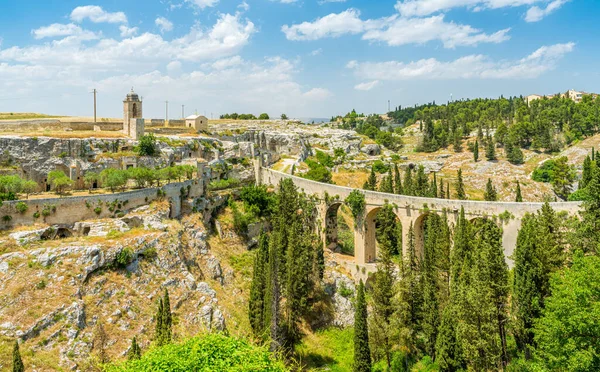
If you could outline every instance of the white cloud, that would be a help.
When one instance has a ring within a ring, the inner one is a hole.
[[[363,40],[384,42],[391,46],[395,46],[414,43],[421,44],[436,40],[441,41],[446,48],[453,48],[457,46],[472,46],[481,43],[498,43],[509,39],[508,33],[510,29],[501,30],[491,34],[484,33],[480,30],[467,25],[457,24],[453,22],[446,22],[443,15],[432,16],[427,18],[401,18],[396,15],[386,18],[361,20],[359,10],[349,9],[338,14],[334,13],[317,19],[313,22],[305,22],[291,26],[285,25],[281,28],[288,40],[315,40],[328,37],[337,37],[348,34],[357,34],[362,33]]]
[[[468,25],[463,25],[444,21],[444,14],[427,18],[399,18],[395,20],[383,29],[370,30],[365,33],[362,38],[366,40],[381,41],[386,43],[391,46],[396,46],[415,43],[420,44],[435,40],[440,40],[446,48],[453,48],[457,46],[469,46],[476,45],[480,43],[499,43],[509,39],[508,33],[510,29],[506,29],[498,31],[492,34],[486,34]]]
[[[354,86],[354,89],[357,90],[365,91],[369,91],[375,87],[379,84],[379,81],[377,80],[373,80],[375,81],[360,83]]]
[[[485,55],[470,55],[446,62],[440,61],[434,58],[418,60],[406,63],[397,61],[359,63],[355,61],[351,61],[347,64],[347,68],[353,69],[356,76],[362,79],[384,80],[400,80],[423,79],[435,80],[454,79],[528,79],[538,77],[544,73],[555,69],[559,60],[566,54],[572,51],[575,45],[574,43],[567,43],[541,47],[527,57],[514,61],[495,61]]]
[[[185,0],[185,2],[189,3],[198,8],[203,9],[207,7],[213,7],[220,1],[218,0]]]
[[[64,24],[55,23],[48,26],[41,27],[32,31],[33,36],[34,34],[35,39],[50,38],[61,36],[68,36],[82,33],[82,29],[78,26],[72,23]]]
[[[322,48],[318,48],[318,49],[311,51],[310,54],[312,56],[316,56],[321,54],[322,52]]]
[[[159,28],[161,32],[162,33],[170,31],[172,31],[173,27],[173,23],[167,19],[163,17],[159,17],[155,19],[155,23]]]
[[[304,22],[300,24],[290,26],[285,25],[281,28],[288,40],[315,40],[327,37],[338,37],[347,34],[356,34],[364,32],[365,30],[380,26],[384,22],[383,20],[375,21],[362,21],[360,18],[360,11],[352,8],[338,14],[332,13],[326,16],[317,19],[313,22]]]
[[[89,6],[79,6],[73,10],[70,16],[71,20],[78,22],[82,22],[84,19],[89,18],[92,22],[97,23],[127,23],[127,19],[126,15],[122,12],[116,12],[112,13],[104,11],[100,6],[87,5]]]
[[[245,1],[242,2],[242,3],[238,5],[238,8],[243,10],[244,11],[248,11],[250,9],[250,5]]]
[[[130,28],[128,26],[122,25],[120,27],[119,25],[120,35],[121,37],[125,38],[133,36],[137,34],[139,30],[138,27],[134,27]]]
[[[213,69],[218,70],[222,70],[233,67],[241,65],[243,62],[242,58],[238,55],[239,56],[235,56],[228,58],[221,59],[217,61],[216,61],[211,65]]]
[[[525,16],[526,22],[538,22],[546,16],[559,9],[561,6],[570,1],[571,0],[554,0],[545,7],[547,8],[541,9],[540,7],[536,6],[531,7],[527,12]]]
[[[472,10],[476,11],[484,9],[497,9],[507,7],[515,7],[550,1],[551,0],[398,0],[395,6],[402,16],[408,17],[421,16],[426,16],[435,13],[449,10],[455,8],[462,7],[466,7]]]
[[[301,95],[305,98],[312,100],[324,100],[334,95],[329,90],[322,88],[314,88]]]
[[[175,75],[180,73],[181,71],[182,65],[180,61],[172,61],[167,64],[166,68],[169,75]]]
[[[132,66],[141,65],[157,66],[165,62],[175,59],[195,62],[221,58],[235,54],[248,43],[251,36],[255,31],[254,24],[248,20],[242,20],[239,15],[222,14],[212,28],[206,29],[195,26],[190,29],[189,33],[180,38],[169,40],[163,39],[160,35],[148,33],[118,41],[110,38],[102,38],[97,42],[90,45],[82,45],[81,41],[98,36],[85,34],[67,36],[66,38],[42,44],[23,47],[16,46],[0,50],[0,60],[35,65],[74,67],[82,70],[114,72],[121,70],[126,70]]]

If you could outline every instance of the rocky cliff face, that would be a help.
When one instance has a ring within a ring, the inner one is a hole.
[[[64,369],[69,370],[86,370],[95,355],[94,333],[101,321],[108,336],[107,350],[111,360],[123,359],[130,346],[131,339],[134,335],[145,350],[154,339],[154,320],[157,299],[168,289],[174,318],[174,334],[177,339],[208,331],[224,330],[243,335],[248,334],[247,306],[254,254],[233,231],[230,212],[224,210],[219,217],[219,233],[210,231],[203,222],[207,213],[192,213],[180,220],[168,220],[168,203],[157,203],[133,211],[122,218],[86,221],[70,227],[67,234],[64,226],[38,226],[0,234],[0,370],[10,366],[10,344],[16,337],[22,340],[21,348],[28,369],[40,371]],[[331,310],[328,316],[317,321],[318,325],[334,324],[344,326],[352,323],[352,308],[353,282],[341,273],[329,254],[323,287],[330,298]],[[211,205],[216,209],[219,204],[217,199]]]

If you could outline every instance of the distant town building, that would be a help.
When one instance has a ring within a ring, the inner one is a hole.
[[[187,129],[188,128],[193,128],[197,131],[207,131],[208,129],[208,120],[205,116],[197,115],[191,115],[187,117],[186,117],[185,121]]]
[[[125,135],[136,140],[141,138],[144,134],[144,121],[142,113],[142,102],[132,88],[129,94],[127,94],[126,98],[123,102],[123,112],[124,114],[123,131]]]
[[[589,93],[581,91],[578,91],[571,89],[565,93],[560,94],[561,99],[566,97],[577,103],[581,102],[584,96],[591,95],[595,99],[599,95],[595,93]],[[548,95],[542,95],[532,94],[525,97],[527,104],[530,105],[534,101],[542,98],[546,98],[550,99],[556,96],[556,94]]]

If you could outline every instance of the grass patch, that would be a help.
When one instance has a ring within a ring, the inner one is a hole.
[[[335,372],[341,372],[352,371],[354,350],[353,340],[354,334],[353,328],[340,329],[338,328],[330,328],[306,336],[301,343],[296,348],[296,352],[298,361],[307,371],[320,371],[325,370]]]

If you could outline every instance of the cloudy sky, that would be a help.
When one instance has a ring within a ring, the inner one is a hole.
[[[278,115],[283,112],[296,117],[326,117],[354,109],[365,113],[386,111],[388,99],[395,106],[463,98],[492,97],[536,93],[553,93],[570,89],[600,91],[598,61],[600,0],[187,0],[110,0],[87,3],[70,0],[0,0],[0,112],[41,112],[53,114],[88,116],[92,114],[92,88],[98,89],[98,114],[101,118],[122,116],[121,100],[132,87],[144,98],[144,117],[165,117],[165,101],[169,101],[169,118],[180,117],[183,104],[187,115],[196,111],[207,116],[236,111]]]

